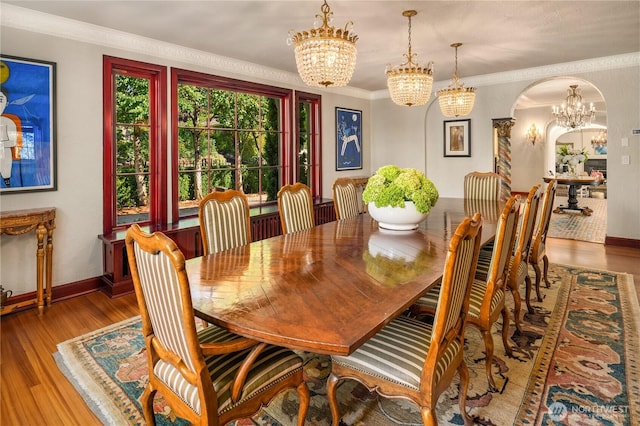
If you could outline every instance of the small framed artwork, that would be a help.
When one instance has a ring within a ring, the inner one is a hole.
[[[336,107],[336,170],[343,170],[362,169],[362,111]]]
[[[56,133],[55,128],[56,64],[52,62],[0,55],[0,150],[0,193],[11,193],[56,190]]]
[[[465,119],[463,120],[456,120],[444,121],[444,157],[471,157],[471,145],[470,119]]]

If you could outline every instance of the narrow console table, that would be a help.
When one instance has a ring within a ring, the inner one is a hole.
[[[2,315],[12,312],[16,309],[36,304],[41,314],[44,310],[45,300],[47,305],[51,304],[52,286],[53,233],[55,226],[55,218],[56,208],[43,208],[7,211],[0,212],[0,234],[15,235],[21,235],[35,229],[37,240],[37,246],[36,257],[37,265],[36,288],[36,298],[7,305],[2,307],[0,313]]]

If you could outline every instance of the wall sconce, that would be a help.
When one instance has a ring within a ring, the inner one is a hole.
[[[540,132],[535,124],[531,124],[525,136],[527,141],[534,145],[542,139],[542,136]]]

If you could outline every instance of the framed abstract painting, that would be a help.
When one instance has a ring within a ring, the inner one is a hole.
[[[11,193],[56,190],[56,112],[55,108],[56,86],[56,64],[52,62],[0,55],[0,176],[0,193]]]
[[[362,169],[362,111],[336,107],[336,170],[341,170]]]

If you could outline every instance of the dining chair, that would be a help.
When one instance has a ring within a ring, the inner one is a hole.
[[[225,191],[214,191],[203,198],[199,204],[198,214],[204,254],[210,254],[251,243],[250,214],[248,200],[244,193],[234,190]]]
[[[348,356],[332,356],[332,369],[327,381],[327,395],[332,415],[332,425],[339,426],[340,416],[336,392],[339,381],[343,379],[354,379],[382,396],[409,399],[420,407],[422,420],[425,425],[437,425],[435,409],[441,393],[448,388],[456,372],[460,374],[459,407],[466,425],[471,423],[471,418],[466,411],[466,398],[469,382],[469,373],[463,357],[464,336],[471,286],[475,272],[482,230],[482,218],[477,214],[472,218],[465,218],[456,229],[448,247],[437,311],[432,325],[406,316],[397,317]]]
[[[311,228],[315,225],[314,219],[313,202],[310,189],[307,185],[299,182],[291,185],[284,185],[278,192],[277,196],[280,219],[283,234],[295,232]]]
[[[464,176],[464,198],[496,200],[500,200],[501,178],[497,173],[491,172],[471,172]]]
[[[531,247],[528,260],[529,264],[534,268],[535,274],[535,285],[538,302],[542,302],[540,290],[540,282],[543,277],[547,288],[551,287],[548,278],[548,271],[549,263],[545,248],[547,235],[555,197],[557,183],[555,180],[548,183],[544,193],[542,208],[540,214],[536,231],[532,238]],[[543,261],[543,271],[540,270],[540,262]]]
[[[492,375],[492,365],[494,346],[491,330],[492,326],[502,314],[502,338],[505,351],[510,356],[514,355],[508,342],[509,320],[509,311],[505,302],[505,292],[511,257],[514,246],[520,212],[520,195],[515,195],[510,198],[505,205],[498,220],[491,258],[479,259],[470,295],[467,323],[476,327],[481,332],[484,342],[486,356],[485,360],[486,372],[490,391],[498,391]],[[438,285],[423,295],[410,309],[412,316],[428,315],[433,316],[437,310],[440,289]]]
[[[535,184],[530,190],[525,201],[520,203],[520,214],[517,233],[512,256],[510,262],[509,273],[507,281],[507,287],[513,296],[514,302],[514,322],[519,333],[523,333],[520,320],[521,304],[521,300],[519,288],[524,285],[526,289],[526,301],[529,312],[533,312],[529,299],[531,287],[531,280],[528,273],[528,259],[540,201],[542,193],[540,184]],[[482,247],[479,254],[479,263],[488,263],[493,253],[493,242],[489,242]]]
[[[350,178],[337,178],[332,185],[332,192],[335,212],[337,220],[344,219],[357,216],[360,212],[357,189],[352,179]]]
[[[296,387],[299,396],[298,425],[303,425],[310,400],[309,390],[304,380],[302,359],[290,350],[244,338],[214,325],[197,332],[184,255],[170,238],[159,232],[147,234],[136,223],[127,230],[125,241],[129,265],[140,312],[148,362],[148,382],[140,399],[147,424],[155,424],[153,397],[159,391],[175,414],[195,424],[223,425],[235,419],[249,417],[283,390]]]

